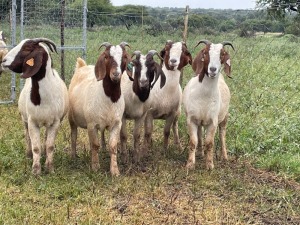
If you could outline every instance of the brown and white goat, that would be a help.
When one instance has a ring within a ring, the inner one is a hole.
[[[105,46],[105,50],[100,55],[95,66],[91,65],[86,65],[85,61],[80,58],[77,59],[76,68],[69,87],[70,106],[69,115],[69,121],[71,128],[71,140],[72,156],[75,157],[76,153],[77,127],[86,128],[88,132],[91,154],[91,169],[96,172],[99,168],[99,156],[98,158],[99,142],[97,137],[98,129],[102,134],[107,128],[110,134],[109,141],[109,150],[111,159],[110,168],[111,175],[119,175],[119,171],[117,161],[117,145],[119,140],[123,114],[125,108],[125,104],[121,89],[120,83],[122,74],[127,68],[127,66],[131,59],[124,47],[129,45],[123,41],[120,45],[114,46],[106,42],[99,47]],[[127,74],[131,77],[131,73],[128,69]]]
[[[55,139],[60,123],[68,109],[68,98],[67,87],[56,71],[52,66],[52,60],[47,48],[44,44],[46,44],[52,52],[56,50],[56,46],[51,40],[44,38],[37,38],[35,39],[26,39],[22,41],[16,46],[8,52],[2,61],[2,67],[17,73],[22,73],[21,78],[27,78],[24,87],[21,92],[18,103],[19,110],[23,121],[25,125],[25,132],[27,144],[27,155],[33,157],[32,171],[36,175],[41,174],[40,156],[41,158],[40,127],[46,126],[46,138],[45,142],[46,150],[46,158],[45,167],[48,172],[54,172],[53,163],[54,145]]]
[[[122,122],[121,136],[121,151],[123,154],[122,159],[127,162],[128,154],[126,148],[127,137],[126,126],[126,119],[134,120],[133,142],[134,148],[134,161],[139,163],[140,159],[140,148],[139,144],[140,138],[140,130],[143,125],[145,117],[147,112],[150,108],[149,99],[150,94],[151,96],[151,90],[160,76],[160,88],[162,88],[165,84],[166,79],[160,65],[154,61],[154,56],[155,54],[159,56],[155,50],[151,50],[146,55],[142,55],[139,51],[135,51],[133,55],[137,57],[131,62],[134,81],[133,79],[133,83],[128,76],[122,76],[121,88],[125,101],[125,109]]]
[[[164,149],[167,150],[169,142],[169,138],[171,126],[173,126],[174,139],[174,143],[178,145],[181,148],[178,132],[178,118],[181,112],[182,93],[182,89],[180,85],[180,78],[181,70],[188,64],[192,64],[192,57],[186,46],[185,42],[177,42],[167,41],[163,50],[159,53],[163,59],[162,64],[162,69],[166,77],[166,85],[161,89],[158,83],[155,84],[151,92],[150,99],[151,109],[147,113],[145,121],[145,147],[148,148],[150,147],[153,128],[153,119],[161,119],[165,120],[164,135]]]
[[[7,48],[6,50],[6,45],[4,36],[2,31],[0,31],[0,63],[1,64],[2,61],[4,57],[8,52]],[[1,66],[0,64],[0,66],[0,76],[3,71],[3,68]]]
[[[222,74],[220,73],[222,64],[224,67],[224,71],[230,78],[231,67],[229,54],[224,48],[225,45],[229,45],[233,48],[232,44],[228,42],[224,42],[219,44],[214,44],[206,40],[202,40],[197,45],[203,43],[206,45],[198,54],[194,59],[192,67],[196,75],[196,76],[191,79],[186,86],[183,93],[183,103],[186,115],[188,130],[190,138],[190,144],[189,155],[187,165],[187,169],[193,169],[195,166],[195,154],[198,144],[203,157],[206,153],[206,169],[214,169],[213,158],[214,138],[218,126],[219,128],[219,135],[221,143],[222,158],[226,161],[228,157],[225,140],[226,130],[226,126],[229,114],[228,112],[230,99],[230,92]],[[204,127],[206,132],[205,137],[204,150],[202,144],[202,127]]]

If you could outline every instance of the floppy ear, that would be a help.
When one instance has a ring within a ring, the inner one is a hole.
[[[196,76],[199,76],[199,80],[201,83],[203,79],[205,74],[204,67],[204,50],[201,50],[197,56],[195,58],[192,64],[192,67],[194,71]]]
[[[159,75],[161,79],[160,80],[160,88],[161,88],[165,85],[166,79],[166,77],[161,67],[162,66],[159,66],[156,62],[155,65],[155,79],[151,86],[151,90],[153,88],[155,84],[158,79]]]
[[[229,78],[233,78],[231,76],[231,66],[230,57],[228,53],[226,52],[225,51],[224,60],[222,63],[224,64],[224,71]]]
[[[97,81],[99,81],[103,80],[106,74],[106,58],[105,53],[102,53],[99,57],[96,63],[95,68],[95,74]]]
[[[23,63],[22,72],[24,73],[20,76],[23,78],[27,78],[31,77],[37,73],[40,69],[42,65],[43,55],[43,50],[37,48],[26,57]]]
[[[165,55],[166,51],[165,48],[161,50],[160,53],[160,55],[161,59],[162,57],[160,65],[161,65],[162,67],[163,63],[164,60],[162,60],[163,59],[164,59]]]

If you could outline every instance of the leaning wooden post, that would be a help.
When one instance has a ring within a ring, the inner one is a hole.
[[[188,18],[189,6],[187,5],[186,7],[184,19],[184,25],[183,38],[183,42],[185,42],[186,44],[187,39],[188,23]],[[181,69],[180,81],[180,85],[182,86],[183,74],[183,69]]]

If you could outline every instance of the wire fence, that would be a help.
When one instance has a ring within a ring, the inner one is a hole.
[[[201,47],[193,48],[202,39],[207,39],[213,42],[231,41],[235,47],[236,51],[229,50],[232,58],[232,73],[233,79],[227,81],[232,93],[230,124],[228,130],[228,143],[233,153],[244,152],[247,147],[258,153],[272,151],[284,152],[292,149],[298,151],[299,147],[298,138],[300,134],[299,125],[298,106],[300,102],[299,93],[300,82],[299,77],[299,61],[300,57],[299,46],[300,40],[296,35],[287,34],[288,30],[293,30],[297,33],[300,29],[300,25],[290,20],[283,22],[275,18],[266,20],[266,12],[257,10],[200,10],[190,9],[188,15],[187,45],[194,58]],[[24,1],[24,7],[17,11],[13,20],[13,2],[0,1],[0,8],[8,7],[12,9],[10,15],[0,15],[1,29],[9,37],[7,45],[11,47],[24,38],[46,37],[58,44],[59,54],[52,54],[54,61],[54,66],[60,74],[64,74],[65,81],[68,84],[72,75],[77,57],[84,57],[89,64],[94,64],[99,55],[99,47],[101,43],[106,41],[116,44],[126,41],[131,47],[130,52],[137,50],[145,52],[151,49],[159,51],[163,48],[166,40],[183,41],[184,19],[187,15],[185,9],[178,9],[174,12],[170,12],[163,9],[141,9],[140,14],[132,13],[106,13],[87,10],[86,1],[79,5],[65,2],[62,12],[61,1],[48,1],[46,6],[39,1]],[[15,82],[15,75],[8,79],[4,74],[0,79],[0,100],[15,99],[11,96],[11,91],[22,82]],[[189,65],[184,71],[183,87],[194,72]],[[15,19],[16,23],[15,31],[12,27]],[[186,134],[182,132],[183,139],[187,139]],[[292,13],[286,17],[293,17]]]

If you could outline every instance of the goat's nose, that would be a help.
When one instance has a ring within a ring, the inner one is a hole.
[[[212,72],[216,72],[217,68],[216,70],[216,67],[210,67],[210,71]]]
[[[114,71],[113,76],[117,77],[121,74],[119,72],[115,72]]]
[[[174,64],[178,61],[176,59],[172,59],[169,61],[173,64]]]

